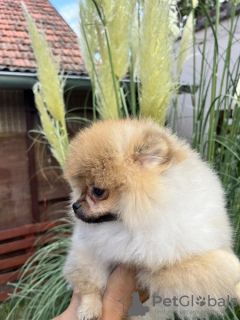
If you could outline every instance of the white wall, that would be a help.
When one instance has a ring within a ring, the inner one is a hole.
[[[190,94],[183,94],[179,96],[178,109],[177,131],[179,136],[186,137],[189,141],[191,138],[192,130],[193,122],[192,124],[193,107]],[[222,21],[219,27],[218,37],[219,47],[219,55],[223,54],[226,49],[228,41],[229,36],[230,24],[230,19]],[[209,26],[207,33],[207,42],[206,46],[207,60],[209,64],[207,79],[207,82],[212,74],[211,69],[213,64],[214,42],[214,37],[211,29]],[[234,64],[240,57],[240,20],[237,22],[237,18],[236,16],[235,21],[237,25],[234,35],[234,44],[232,47],[231,64],[232,69]],[[202,42],[204,38],[204,30],[196,32],[196,37],[197,41],[196,48],[197,55],[196,56],[196,63],[197,67],[196,71],[197,85],[199,82],[202,56],[200,52],[202,50],[203,46]],[[184,66],[183,71],[181,77],[181,82],[193,84],[193,50],[190,50],[189,54],[189,58]],[[218,77],[217,91],[218,93],[223,72],[224,60],[220,58],[220,61],[217,75]],[[211,88],[210,86],[206,102],[206,109],[209,109],[211,102]],[[198,99],[198,94],[196,96]]]

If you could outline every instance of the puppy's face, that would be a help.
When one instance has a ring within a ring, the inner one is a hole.
[[[87,223],[98,223],[117,220],[118,216],[117,212],[118,212],[117,206],[119,193],[118,188],[109,188],[103,185],[99,185],[98,182],[95,182],[93,177],[86,177],[82,176],[76,183],[76,188],[73,187],[73,201],[72,208],[76,218],[81,220]]]
[[[65,169],[65,176],[72,188],[73,216],[87,223],[101,223],[115,220],[122,221],[131,228],[140,223],[144,224],[150,217],[153,212],[160,195],[164,196],[164,185],[161,181],[161,175],[171,166],[185,158],[186,153],[179,142],[169,132],[150,121],[136,120],[112,120],[93,124],[90,128],[82,130],[71,142]]]

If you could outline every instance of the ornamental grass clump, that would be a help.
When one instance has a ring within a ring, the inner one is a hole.
[[[166,117],[166,111],[173,94],[176,90],[177,86],[172,73],[173,59],[173,44],[179,32],[176,22],[176,2],[163,0],[147,0],[143,1],[129,0],[112,0],[108,1],[80,0],[81,44],[83,55],[87,69],[90,75],[96,99],[95,107],[102,119],[117,118],[125,117],[129,115],[135,116],[138,114],[144,117],[151,117],[160,124],[164,124]],[[139,94],[139,110],[134,98],[136,94],[136,83]],[[130,93],[131,99],[130,107],[127,98]],[[123,85],[123,77],[129,86]],[[148,58],[151,53],[151,59]]]
[[[205,13],[206,20],[203,38],[197,43],[195,30],[190,25],[189,29],[192,29],[192,85],[191,89],[192,117],[193,128],[192,131],[192,147],[196,149],[207,162],[214,168],[218,175],[226,192],[227,208],[235,230],[234,241],[234,249],[240,258],[240,145],[240,112],[239,93],[240,61],[239,57],[234,57],[234,51],[238,46],[238,40],[236,37],[236,29],[239,23],[239,17],[236,16],[237,2],[232,2],[228,28],[227,30],[225,25],[223,28],[227,32],[226,45],[225,49],[220,47],[219,28],[221,27],[220,14],[220,4],[217,0],[215,23],[213,23],[209,13],[204,6],[200,4],[202,9]],[[211,36],[214,42],[213,51],[213,57],[209,60],[209,37]],[[181,116],[178,112],[180,106],[177,104],[175,110],[177,111],[175,117],[176,121]],[[235,315],[231,315],[231,319],[235,319]],[[178,59],[182,59],[180,55]]]
[[[96,95],[96,108],[102,118],[107,119],[111,118],[116,119],[121,117],[121,106],[120,81],[126,73],[129,63],[129,52],[131,28],[131,14],[135,1],[131,0],[121,0],[119,1],[111,0],[107,2],[87,0],[85,1],[80,1],[80,18],[81,46],[86,67],[90,75],[94,92]]]
[[[67,219],[59,219],[56,226],[46,233],[45,237],[51,238],[51,242],[46,245],[41,244],[41,238],[38,244],[38,249],[27,262],[22,270],[21,277],[17,284],[12,284],[15,286],[15,290],[10,301],[10,311],[6,319],[7,320],[36,320],[51,319],[66,309],[69,303],[72,292],[68,289],[67,284],[62,275],[62,269],[70,244],[70,237],[66,237],[67,234],[70,235],[72,229],[73,223]],[[19,319],[19,309],[20,310],[21,317]]]

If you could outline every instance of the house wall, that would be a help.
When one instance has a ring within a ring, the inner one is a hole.
[[[28,161],[26,139],[26,129],[24,104],[22,91],[14,90],[0,90],[0,230],[17,226],[20,226],[24,224],[31,223],[31,211],[30,194],[28,170]]]
[[[21,226],[33,222],[33,218],[31,188],[30,181],[34,181],[35,197],[37,202],[38,220],[43,221],[55,219],[61,217],[66,217],[70,188],[62,176],[62,172],[57,162],[52,156],[49,146],[39,133],[28,133],[31,137],[27,143],[27,128],[30,124],[26,122],[26,109],[23,90],[6,90],[0,89],[0,230]],[[69,117],[87,117],[91,118],[92,114],[90,110],[91,102],[91,95],[88,91],[78,90],[73,90],[72,92],[68,92],[65,97]],[[37,111],[33,105],[33,109],[30,113],[30,123],[31,129],[40,130],[40,123]],[[72,120],[67,122],[70,136],[74,135],[85,123],[81,121]],[[31,177],[29,171],[29,164],[34,164],[35,170]],[[29,154],[28,144],[33,151]],[[33,157],[30,162],[30,157]]]
[[[193,125],[192,119],[193,115],[193,106],[190,94],[183,94],[179,96],[178,105],[178,112],[177,129],[178,135],[187,138],[190,142],[192,133]],[[221,56],[225,57],[224,51],[226,50],[229,36],[230,24],[230,19],[221,21],[218,34],[219,54],[219,66],[217,76],[218,76],[217,89],[217,95],[219,95],[221,78],[223,71],[225,61]],[[212,71],[214,48],[214,37],[210,26],[207,31],[206,54],[206,60],[209,65],[208,66],[205,83],[207,84],[212,74],[211,69]],[[200,77],[202,55],[204,34],[204,30],[196,32],[196,72],[196,84],[200,83],[199,77]],[[234,65],[239,58],[240,52],[240,24],[236,16],[235,21],[236,27],[234,35],[231,58],[231,67],[234,71]],[[181,83],[193,84],[193,51],[191,47],[188,54],[189,58],[183,68],[181,79]],[[206,113],[211,104],[211,85],[209,88],[206,100]],[[198,91],[195,98],[198,99]]]

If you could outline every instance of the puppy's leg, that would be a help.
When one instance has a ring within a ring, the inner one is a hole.
[[[86,320],[99,319],[102,314],[102,295],[104,290],[106,286],[107,280],[109,276],[109,271],[107,267],[105,269],[102,264],[100,265],[88,251],[84,248],[73,249],[69,252],[63,271],[63,273],[68,282],[72,285],[74,292],[81,294],[81,304],[78,310],[78,316],[79,320]]]
[[[207,253],[201,256],[196,256],[189,259],[183,260],[174,264],[152,272],[148,270],[139,271],[137,278],[139,286],[145,288],[149,288],[150,296],[158,296],[162,298],[155,298],[155,312],[166,313],[173,312],[177,312],[180,318],[185,319],[191,319],[198,316],[201,319],[206,318],[206,314],[220,314],[224,313],[225,307],[232,298],[236,304],[239,292],[240,270],[240,264],[238,259],[233,253],[222,250],[216,250]],[[163,299],[167,299],[165,305],[163,303]],[[174,303],[173,297],[176,298]]]

